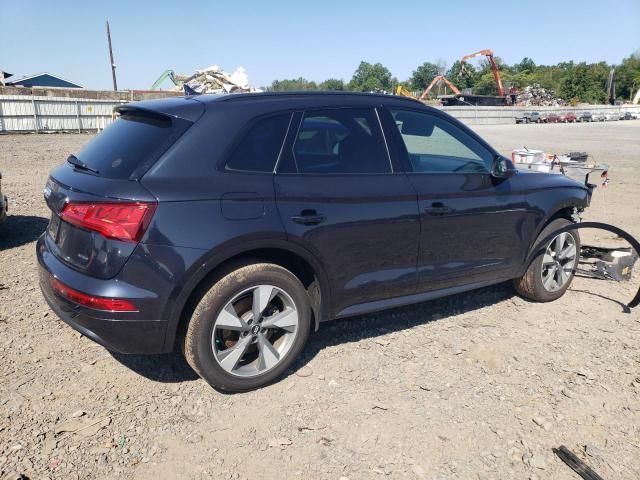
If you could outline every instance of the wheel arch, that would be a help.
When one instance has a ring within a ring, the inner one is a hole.
[[[529,255],[535,246],[535,243],[542,231],[553,221],[559,218],[564,218],[576,224],[580,220],[579,213],[584,210],[588,204],[588,200],[576,196],[572,196],[562,200],[552,207],[538,224],[535,229],[529,240],[525,256],[525,261],[521,268],[521,273],[525,271],[528,266]]]
[[[211,284],[218,278],[242,265],[261,261],[279,265],[293,273],[305,287],[310,298],[315,331],[319,329],[319,323],[331,316],[331,292],[327,275],[319,261],[309,252],[302,247],[283,240],[271,239],[266,241],[238,242],[243,247],[226,251],[224,255],[210,255],[198,264],[197,270],[188,275],[188,279],[183,285],[178,287],[167,327],[164,345],[166,351],[173,351],[180,336],[187,324],[192,310]]]

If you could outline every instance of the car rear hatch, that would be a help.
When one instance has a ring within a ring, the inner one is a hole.
[[[139,242],[143,239],[157,206],[155,197],[138,182],[145,173],[201,115],[204,109],[201,103],[182,99],[172,99],[155,102],[142,102],[124,105],[116,110],[119,118],[87,144],[77,155],[70,155],[66,162],[52,170],[44,191],[45,200],[52,212],[46,235],[47,246],[56,257],[75,270],[103,279],[115,276],[121,269]]]

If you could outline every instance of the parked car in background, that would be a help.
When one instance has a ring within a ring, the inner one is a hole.
[[[580,240],[577,231],[557,232],[574,222],[591,201],[591,187],[558,174],[523,173],[468,127],[442,111],[408,98],[386,95],[318,92],[204,95],[139,102],[116,107],[120,118],[51,172],[43,193],[52,218],[36,247],[42,293],[57,315],[88,338],[120,353],[158,353],[182,350],[190,366],[211,385],[226,392],[246,391],[268,384],[287,372],[301,353],[311,330],[319,328],[322,321],[352,316],[431,299],[511,280],[521,295],[540,302],[559,299],[569,287],[579,260]]]
[[[576,115],[572,112],[568,112],[560,114],[560,122],[565,123],[574,123],[578,120],[577,119]]]
[[[608,121],[617,121],[620,119],[620,115],[617,113],[606,113],[605,116],[605,120]]]
[[[593,116],[591,112],[585,111],[580,113],[577,117],[577,121],[580,122],[592,122],[593,120]]]
[[[635,119],[638,117],[630,112],[626,112],[620,116],[620,120],[630,120]]]
[[[546,123],[558,123],[562,121],[561,117],[558,113],[551,112],[546,115],[546,116],[544,120]]]
[[[599,111],[592,114],[592,121],[597,122],[602,122],[606,120],[606,116],[603,112],[599,112]]]
[[[541,117],[539,112],[524,112],[520,114],[516,114],[515,120],[517,124],[520,123],[540,123]]]
[[[1,223],[6,219],[8,211],[8,200],[6,196],[2,194],[2,175],[0,171],[0,223]]]

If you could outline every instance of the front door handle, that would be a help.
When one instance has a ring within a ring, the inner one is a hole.
[[[291,217],[292,221],[299,224],[308,225],[316,225],[326,221],[326,216],[319,214],[314,210],[304,210],[298,215]]]
[[[440,202],[434,202],[431,206],[424,209],[424,212],[430,215],[445,215],[451,213],[452,209]]]

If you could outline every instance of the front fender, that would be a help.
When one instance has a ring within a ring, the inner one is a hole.
[[[590,205],[591,194],[590,190],[576,183],[576,186],[538,189],[527,193],[526,197],[528,205],[537,213],[535,216],[535,223],[532,235],[527,246],[529,252],[541,232],[551,220],[559,216],[560,213],[569,209],[577,209],[577,211],[582,211]]]

